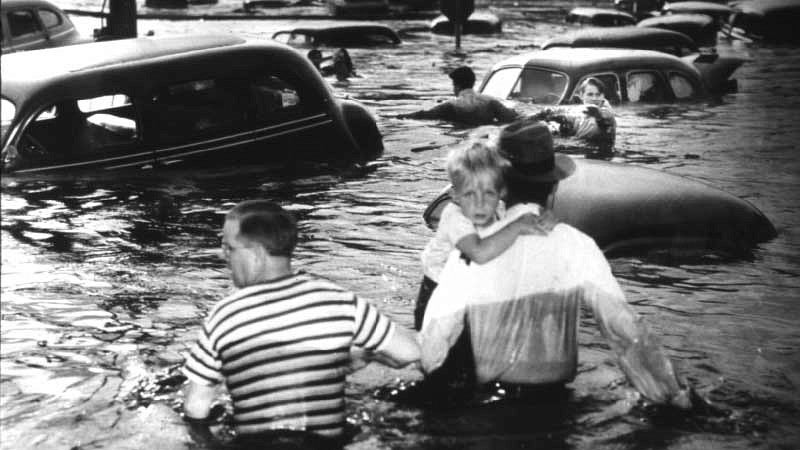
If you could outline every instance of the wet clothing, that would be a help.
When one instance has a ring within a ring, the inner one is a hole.
[[[241,289],[219,302],[206,318],[198,340],[185,361],[184,372],[191,381],[206,386],[225,383],[233,402],[235,428],[241,436],[281,429],[310,431],[324,436],[337,437],[341,435],[345,421],[345,376],[350,360],[350,346],[354,345],[370,351],[377,351],[391,339],[395,326],[371,304],[334,284],[303,273],[296,274]]]
[[[501,256],[481,265],[464,263],[454,251],[441,274],[440,281],[429,302],[422,326],[422,364],[426,372],[442,364],[451,345],[458,339],[466,321],[470,335],[478,383],[494,381],[534,385],[569,382],[576,376],[578,357],[578,334],[580,303],[591,309],[602,333],[618,356],[621,367],[633,385],[644,395],[654,401],[667,401],[680,391],[670,362],[650,335],[645,325],[627,303],[604,255],[591,238],[571,226],[561,223],[547,235],[523,235]],[[510,207],[505,219],[480,232],[488,234],[529,210],[529,205]]]
[[[443,209],[435,235],[428,243],[421,254],[424,275],[437,283],[439,275],[450,253],[456,248],[456,244],[466,236],[477,233],[476,227],[463,213],[457,204],[450,202]],[[504,203],[500,201],[495,215],[497,219],[503,217],[505,213]]]
[[[548,108],[534,115],[535,118],[548,122],[555,134],[564,137],[573,137],[583,140],[588,144],[597,147],[601,151],[610,152],[614,148],[616,129],[616,122],[613,111],[606,100],[603,105],[597,109],[597,116],[586,113],[588,105],[576,105],[553,108]]]
[[[445,120],[472,125],[485,125],[497,122],[502,123],[510,122],[519,117],[517,113],[503,105],[501,101],[494,97],[488,95],[477,93],[472,89],[462,89],[455,98],[444,102],[428,110],[420,111],[404,116],[409,118],[422,119],[434,119]]]

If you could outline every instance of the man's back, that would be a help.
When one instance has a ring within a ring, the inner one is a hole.
[[[240,434],[251,434],[277,429],[305,430],[328,436],[341,435],[345,417],[343,389],[351,344],[374,350],[392,333],[393,325],[372,306],[336,285],[300,273],[288,277],[243,288],[216,305],[209,315],[198,343],[187,360],[186,373],[191,379],[208,384],[225,382],[233,400],[235,427]]]

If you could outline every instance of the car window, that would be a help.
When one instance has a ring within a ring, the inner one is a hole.
[[[481,92],[501,99],[506,99],[510,96],[511,90],[515,85],[522,70],[521,68],[516,67],[514,68],[503,68],[494,72],[484,86]]]
[[[655,72],[647,71],[641,71],[639,72],[631,72],[627,74],[627,88],[628,100],[631,102],[647,103],[660,102],[665,100],[665,88],[660,78]]]
[[[299,108],[300,98],[296,89],[291,85],[279,77],[272,75],[265,75],[254,79],[250,83],[250,88],[255,111],[255,117],[257,121],[267,120],[280,114]]]
[[[578,93],[578,90],[586,78],[595,78],[602,82],[605,88],[604,91],[604,95],[606,99],[612,105],[618,105],[621,100],[620,84],[617,75],[613,73],[594,73],[581,78],[575,86],[575,90],[573,94],[573,103],[581,103]]]
[[[678,73],[669,73],[669,82],[676,99],[690,99],[695,97],[696,91],[691,81],[686,77]]]
[[[53,11],[48,9],[41,9],[38,11],[41,21],[45,28],[51,28],[56,27],[62,24],[62,20],[60,15]]]
[[[538,104],[546,104],[553,105],[559,103],[563,95],[568,83],[568,79],[565,75],[547,70],[526,68],[522,72],[516,84],[512,90],[510,97]]]
[[[23,152],[23,156],[56,161],[84,156],[106,155],[111,151],[123,148],[127,145],[137,143],[139,134],[138,113],[130,102],[124,105],[108,104],[101,108],[95,98],[128,97],[121,94],[112,94],[104,96],[75,100],[71,99],[59,101],[42,110],[21,134],[19,149]],[[82,110],[79,105],[94,104],[98,106],[87,113]]]
[[[21,10],[17,11],[11,11],[7,13],[7,16],[9,31],[12,37],[17,37],[41,32],[41,27],[34,15],[33,11],[29,10]]]
[[[131,100],[127,95],[121,94],[114,94],[97,97],[77,100],[77,103],[79,110],[84,113],[97,111],[117,107],[125,106],[131,104]]]
[[[16,108],[13,102],[4,98],[0,98],[0,140],[4,139],[16,112]]]

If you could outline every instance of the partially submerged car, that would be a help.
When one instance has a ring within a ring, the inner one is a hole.
[[[703,1],[679,1],[681,2],[668,3],[663,6],[662,11],[662,15],[677,14],[703,14],[714,18],[719,27],[728,21],[734,9],[729,6],[724,4]]]
[[[234,36],[191,36],[126,39],[4,55],[2,59],[2,171],[20,173],[156,167],[178,164],[255,165],[278,161],[363,161],[379,155],[384,147],[373,116],[359,103],[334,98],[328,85],[306,57],[289,47],[275,42],[246,41]]]
[[[632,15],[626,12],[608,8],[578,7],[573,9],[566,15],[565,22],[573,24],[606,27],[616,26],[633,25],[636,23],[636,18]]]
[[[680,32],[692,38],[699,47],[715,47],[717,44],[717,36],[719,27],[715,19],[710,16],[703,14],[682,14],[672,14],[653,17],[642,20],[636,24],[639,27],[645,27],[660,28]]]
[[[326,0],[327,7],[330,14],[334,16],[348,16],[369,15],[378,13],[383,14],[389,12],[390,6],[388,0]]]
[[[494,34],[502,32],[502,21],[498,16],[488,11],[474,11],[468,18],[462,29],[462,34]],[[432,20],[430,24],[430,31],[435,34],[453,35],[455,31],[452,22],[444,15],[440,15]]]
[[[606,88],[605,97],[613,105],[624,103],[659,103],[679,101],[693,101],[707,98],[709,92],[702,79],[699,70],[680,58],[664,53],[646,50],[598,48],[551,48],[551,49],[532,52],[506,59],[493,67],[482,83],[480,91],[495,97],[540,105],[570,104],[580,102],[576,91],[585,78],[594,77],[603,82]]]
[[[739,38],[778,43],[800,43],[800,33],[797,28],[800,23],[800,0],[749,0],[734,4],[734,12],[724,29],[729,35]]]
[[[298,27],[273,33],[272,39],[295,46],[301,46],[360,47],[393,46],[401,44],[401,39],[393,29],[386,25],[374,23],[350,23],[311,27]]]
[[[46,0],[3,0],[0,4],[0,23],[2,27],[2,54],[7,53],[68,45],[89,41],[90,39],[82,37],[75,28],[67,15],[59,8]]]
[[[542,49],[561,47],[582,48],[596,47],[637,49],[658,51],[678,56],[699,70],[707,88],[714,93],[727,92],[736,89],[736,81],[730,79],[733,72],[745,62],[748,58],[734,54],[721,55],[712,49],[700,49],[692,39],[682,33],[665,29],[645,27],[610,27],[606,28],[593,28],[576,30],[554,37],[543,44]]]
[[[613,3],[615,9],[627,12],[633,15],[638,20],[652,16],[662,8],[665,2],[664,0],[614,0]]]
[[[679,57],[698,53],[699,49],[694,41],[683,33],[664,29],[623,26],[622,27],[584,28],[569,31],[551,38],[542,45],[542,50],[558,47],[570,47],[574,48],[593,47],[622,48],[648,50],[653,50],[671,54]]]

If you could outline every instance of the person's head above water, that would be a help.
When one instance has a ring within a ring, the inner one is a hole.
[[[592,104],[600,107],[605,99],[605,84],[600,80],[593,77],[589,77],[580,84],[579,91],[581,100],[585,104]]]
[[[223,229],[222,242],[223,256],[228,264],[234,285],[241,288],[262,282],[274,277],[274,268],[288,263],[296,246],[298,235],[296,221],[292,215],[275,203],[264,200],[251,200],[240,203],[227,213]]]
[[[317,49],[312,49],[307,53],[307,57],[317,69],[319,69],[323,58],[321,51]]]
[[[461,66],[450,72],[449,76],[452,80],[454,91],[456,95],[463,89],[473,89],[476,79],[475,75],[472,69],[466,66]]]
[[[509,162],[490,147],[480,141],[469,146],[456,148],[448,155],[446,167],[449,179],[453,185],[454,200],[461,208],[464,215],[476,226],[487,226],[494,221],[499,202],[505,194],[504,172],[510,166]]]
[[[552,135],[545,122],[525,118],[511,123],[502,130],[498,139],[497,144],[499,154],[510,161],[510,167],[506,172],[506,177],[508,188],[509,204],[521,202],[533,202],[546,206],[548,196],[557,182],[570,176],[575,171],[575,163],[566,155],[554,152],[554,147]]]

